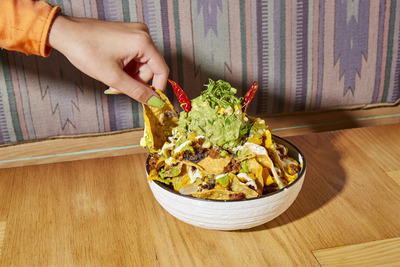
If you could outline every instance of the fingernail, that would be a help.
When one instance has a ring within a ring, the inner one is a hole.
[[[112,91],[109,89],[108,89],[104,91],[104,94],[109,95],[114,95],[121,94],[121,93],[113,91]]]
[[[148,100],[147,104],[154,107],[159,108],[163,108],[163,107],[165,104],[165,102],[161,99],[155,96],[153,96]]]

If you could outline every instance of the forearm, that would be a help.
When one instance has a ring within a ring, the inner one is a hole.
[[[57,14],[60,10],[60,7],[55,7],[43,1],[21,0],[0,0],[0,47],[9,50],[19,51],[28,54],[34,54],[44,56],[49,56],[51,49],[47,44],[48,35],[54,19]]]

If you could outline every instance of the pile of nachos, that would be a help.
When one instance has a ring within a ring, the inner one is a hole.
[[[190,101],[191,110],[183,111],[178,114],[169,100],[161,91],[156,91],[166,103],[161,109],[143,104],[143,112],[145,125],[144,136],[141,140],[140,145],[148,148],[150,152],[148,161],[149,181],[158,181],[167,185],[181,194],[203,199],[224,200],[236,200],[256,198],[260,196],[269,194],[285,187],[296,179],[302,167],[297,161],[288,156],[288,149],[284,146],[275,142],[269,129],[264,120],[248,116],[246,110],[249,100],[244,97],[236,97],[237,90],[227,82],[221,80],[215,81],[210,79],[200,96]]]

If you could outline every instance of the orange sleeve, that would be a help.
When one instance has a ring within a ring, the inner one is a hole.
[[[47,44],[48,35],[53,21],[56,15],[60,10],[61,7],[53,6],[43,1],[29,0],[0,0],[0,47],[10,50],[18,51],[28,54],[34,54],[46,57],[50,55],[51,49]]]

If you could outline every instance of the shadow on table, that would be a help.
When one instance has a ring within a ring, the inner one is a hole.
[[[305,178],[302,188],[297,198],[291,206],[282,214],[275,219],[267,223],[257,227],[242,231],[256,231],[275,228],[297,220],[310,214],[325,205],[337,195],[338,195],[345,185],[346,181],[346,174],[341,164],[341,155],[337,148],[337,140],[341,132],[335,131],[328,132],[302,135],[285,138],[299,148],[304,155],[306,161],[307,167]]]

